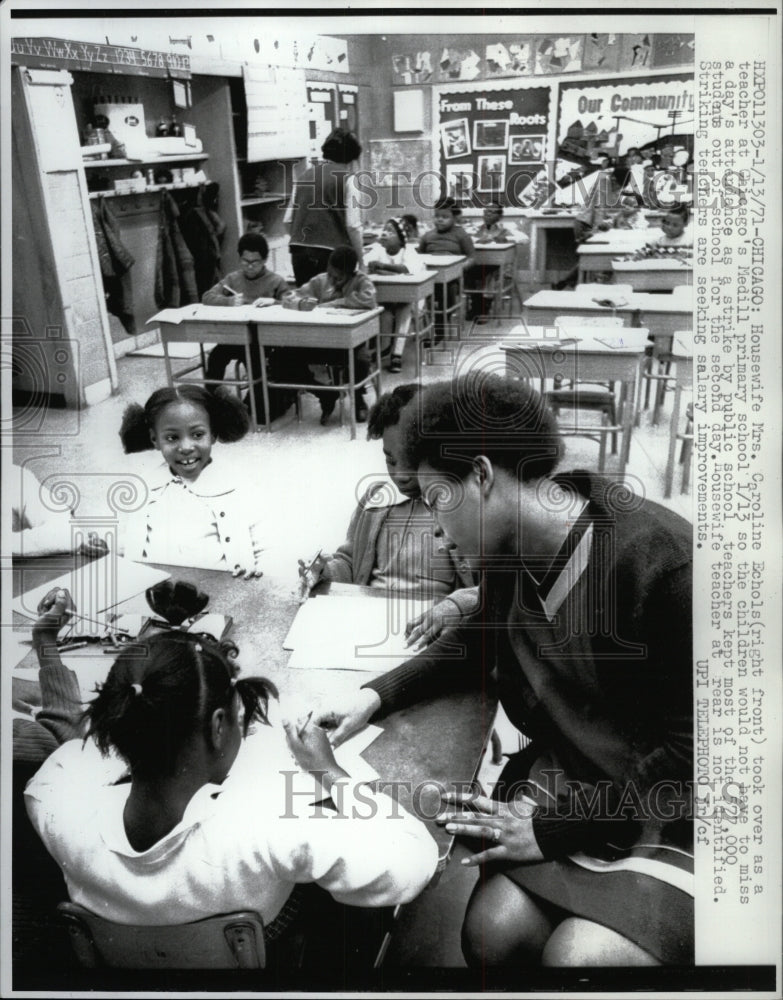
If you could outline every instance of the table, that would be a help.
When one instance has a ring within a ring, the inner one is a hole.
[[[635,414],[635,402],[647,339],[647,330],[611,327],[603,328],[591,326],[580,328],[575,324],[558,337],[551,337],[551,329],[543,326],[514,327],[501,346],[506,356],[506,376],[513,378],[536,379],[543,393],[546,380],[557,378],[577,382],[619,382],[622,387],[620,398],[620,424],[622,439],[620,450],[618,478],[622,478],[628,459]],[[605,440],[610,428],[560,427],[564,435],[593,436],[600,429],[599,471],[603,471],[605,456]]]
[[[420,254],[421,258],[429,269],[436,271],[436,284],[440,286],[442,297],[442,305],[441,316],[444,327],[448,330],[453,316],[457,340],[461,339],[464,320],[464,266],[467,259],[464,255],[450,255]],[[458,282],[458,293],[456,301],[450,306],[448,300],[448,285],[454,281]]]
[[[384,782],[396,782],[400,803],[408,809],[418,788],[420,804],[427,815],[434,815],[439,798],[439,783],[470,782],[480,759],[495,703],[480,693],[463,691],[424,701],[384,718],[381,723],[384,731],[364,754]],[[245,671],[260,674],[276,683],[281,692],[304,692],[315,701],[327,697],[337,705],[342,694],[351,691],[377,674],[373,672],[287,669],[289,653],[281,647],[299,605],[290,594],[271,591],[262,580],[238,582],[228,573],[184,567],[164,566],[173,577],[191,582],[210,595],[209,611],[233,615],[234,622],[230,635],[240,649],[238,661]],[[81,557],[64,557],[51,567],[45,559],[20,561],[14,574],[15,593],[23,586],[27,589],[58,577],[68,565],[77,566],[86,561]],[[28,701],[37,684],[37,664],[32,650],[12,678],[16,695]],[[319,596],[311,599],[329,601],[329,594],[365,592],[382,599],[384,592],[339,583],[319,586]],[[436,882],[408,906],[434,904],[453,883],[446,879]],[[452,843],[452,837],[430,820],[426,820],[444,861]],[[143,593],[121,605],[122,611],[148,611]],[[19,673],[29,673],[30,681],[19,681]],[[112,658],[102,655],[108,673]],[[459,865],[451,878],[464,874]]]
[[[514,287],[513,267],[516,254],[516,244],[511,242],[501,242],[499,243],[474,243],[474,260],[476,265],[480,267],[497,267],[499,270],[497,283],[492,297],[493,301],[492,311],[499,326],[503,299],[508,294],[511,309],[511,297]],[[465,290],[469,293],[473,292],[480,293],[484,292],[484,287]]]
[[[367,275],[375,286],[377,301],[382,305],[410,304],[412,309],[412,326],[416,355],[416,379],[421,377],[421,342],[427,335],[432,336],[432,329],[434,325],[434,287],[437,275],[431,271],[425,275],[396,274],[377,272]],[[421,299],[429,299],[429,309],[423,312],[418,305]]]
[[[311,384],[270,382],[267,375],[265,348],[273,346],[320,349],[329,348],[347,351],[348,382],[343,385],[318,387],[326,391],[349,393],[351,439],[356,437],[356,422],[353,401],[355,390],[373,382],[379,396],[381,382],[380,307],[358,313],[348,310],[332,309],[326,304],[309,312],[287,309],[279,304],[260,308],[249,306],[226,308],[198,305],[182,307],[178,310],[165,310],[154,318],[159,324],[169,386],[176,380],[204,383],[204,379],[182,379],[182,375],[201,366],[197,365],[173,373],[167,345],[172,342],[205,342],[240,343],[245,345],[249,380],[253,385],[260,381],[266,413],[270,414],[269,387],[303,390],[313,389]],[[363,380],[356,382],[353,349],[375,337],[376,341],[376,365]],[[254,342],[260,347],[261,372],[257,375],[253,374],[249,345]],[[258,428],[253,392],[249,393],[254,431]],[[266,420],[266,430],[271,433],[271,420]]]
[[[676,287],[693,284],[693,267],[692,262],[673,255],[666,258],[655,258],[636,260],[612,260],[611,266],[618,281],[630,283],[635,291],[670,291]]]

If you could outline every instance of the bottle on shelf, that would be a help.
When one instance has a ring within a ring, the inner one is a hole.
[[[181,137],[183,134],[183,126],[178,120],[176,116],[173,116],[171,123],[170,130],[170,136]]]
[[[162,116],[156,128],[156,136],[161,137],[165,137],[171,135],[171,124]]]

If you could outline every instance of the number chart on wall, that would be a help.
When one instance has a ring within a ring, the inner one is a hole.
[[[437,98],[439,159],[444,192],[464,204],[481,205],[497,200],[508,207],[526,204],[525,191],[546,169],[551,100],[551,86],[494,90],[471,90],[442,92]]]

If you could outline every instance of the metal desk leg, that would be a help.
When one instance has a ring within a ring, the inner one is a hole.
[[[253,377],[253,368],[252,364],[250,344],[248,339],[245,344],[245,357],[246,369],[248,373],[248,386],[252,428],[254,432],[258,432],[257,410],[256,408]]]
[[[355,362],[353,349],[349,347],[348,352],[349,393],[349,407],[351,438],[353,441],[356,437],[355,386]]]
[[[259,348],[261,371],[260,375],[262,382],[262,396],[265,408],[267,433],[271,433],[271,414],[269,394],[265,348],[263,345],[259,344]]]
[[[164,359],[166,371],[168,385],[173,388],[174,384],[172,368],[168,348],[168,342],[164,337],[163,341],[164,355]]]
[[[677,436],[679,424],[682,388],[680,383],[678,382],[675,388],[675,395],[670,426],[670,436],[664,485],[664,498],[670,498],[672,494],[673,479],[676,460],[676,452],[678,441]]]

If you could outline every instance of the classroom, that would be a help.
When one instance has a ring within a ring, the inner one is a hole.
[[[194,13],[10,20],[13,352],[8,379],[13,448],[3,452],[3,522],[13,521],[3,665],[13,698],[13,876],[5,941],[16,990],[333,990],[570,988],[576,971],[597,991],[644,967],[644,983],[694,965],[693,825],[686,792],[693,746],[691,608],[693,365],[694,34],[671,16],[619,30],[568,31],[562,18],[481,19],[481,31],[461,29],[443,14],[382,32],[312,15],[209,17]],[[644,804],[667,783],[666,814],[625,815],[624,795]]]

